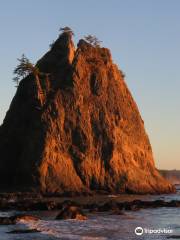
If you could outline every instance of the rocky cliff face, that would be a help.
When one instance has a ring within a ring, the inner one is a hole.
[[[38,68],[45,74],[37,76],[29,75],[21,81],[0,130],[0,184],[4,187],[10,186],[28,189],[33,188],[46,192],[82,192],[92,190],[106,190],[110,192],[132,192],[141,193],[168,192],[173,190],[172,186],[160,176],[154,165],[151,146],[136,104],[133,99],[126,85],[121,72],[113,62],[109,50],[105,48],[96,48],[81,39],[76,50],[69,34],[63,33],[53,45],[51,50],[44,55],[37,63]]]

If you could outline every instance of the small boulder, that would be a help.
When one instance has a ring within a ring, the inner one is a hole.
[[[0,217],[0,225],[11,225],[16,224],[16,223],[15,219],[13,219],[10,217]]]
[[[166,206],[169,207],[180,207],[180,201],[176,200],[171,200],[170,202],[166,202]]]
[[[38,217],[30,215],[16,214],[18,215],[15,215],[7,217],[0,217],[0,225],[13,225],[17,223],[17,222],[22,220],[29,221],[38,221],[39,219]]]
[[[14,216],[14,217],[17,223],[17,221],[20,221],[22,220],[27,221],[37,221],[40,219],[36,216],[28,215],[18,215]]]
[[[104,204],[99,206],[98,209],[101,213],[102,212],[114,210],[118,210],[118,206],[116,202],[112,201],[111,201],[104,203]]]
[[[125,213],[123,211],[119,210],[114,210],[109,214],[116,215],[125,215]]]
[[[136,211],[140,209],[140,207],[132,202],[128,202],[125,206],[125,210],[132,211]]]
[[[83,212],[78,206],[73,206],[74,205],[70,206],[65,206],[57,216],[56,218],[57,220],[62,219],[66,220],[67,219],[85,220],[87,220],[87,217]]]

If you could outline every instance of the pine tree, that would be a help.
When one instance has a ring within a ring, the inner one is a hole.
[[[60,28],[59,31],[63,33],[67,33],[73,36],[74,36],[74,33],[70,27],[66,26],[67,27]]]
[[[29,59],[23,54],[22,55],[22,56],[19,60],[18,58],[19,63],[16,68],[15,68],[13,72],[16,76],[13,79],[13,80],[16,84],[16,87],[18,87],[20,80],[24,78],[28,75],[30,74],[34,74],[35,78],[39,73],[39,69],[31,63]]]
[[[86,41],[92,45],[92,46],[96,47],[100,47],[100,45],[102,41],[99,41],[97,37],[92,35],[88,35],[84,37]]]

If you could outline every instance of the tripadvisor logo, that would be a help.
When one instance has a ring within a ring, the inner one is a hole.
[[[173,233],[173,230],[168,228],[162,228],[154,229],[144,228],[144,229],[141,227],[136,227],[135,230],[135,234],[141,236],[139,235],[146,234],[169,234]]]
[[[142,235],[143,233],[143,228],[141,227],[136,227],[135,230],[135,234],[138,235]]]

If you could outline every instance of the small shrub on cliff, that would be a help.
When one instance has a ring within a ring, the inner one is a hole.
[[[102,41],[98,40],[99,39],[95,36],[91,35],[88,35],[84,37],[86,41],[92,45],[92,46],[96,47],[100,47],[100,45]]]
[[[39,69],[31,63],[29,59],[23,54],[21,58],[17,60],[19,61],[19,63],[16,68],[15,68],[13,73],[16,75],[13,79],[13,80],[16,84],[17,87],[19,85],[19,81],[23,78],[24,78],[28,75],[32,73],[32,74],[36,75],[35,76],[39,74]]]
[[[49,47],[51,50],[54,45],[55,41],[53,40],[51,44],[49,44]]]
[[[126,77],[125,73],[121,70],[119,70],[120,73],[123,79]]]
[[[67,33],[73,36],[74,36],[74,32],[73,31],[70,27],[66,26],[67,27],[60,28],[59,31],[63,33]]]

